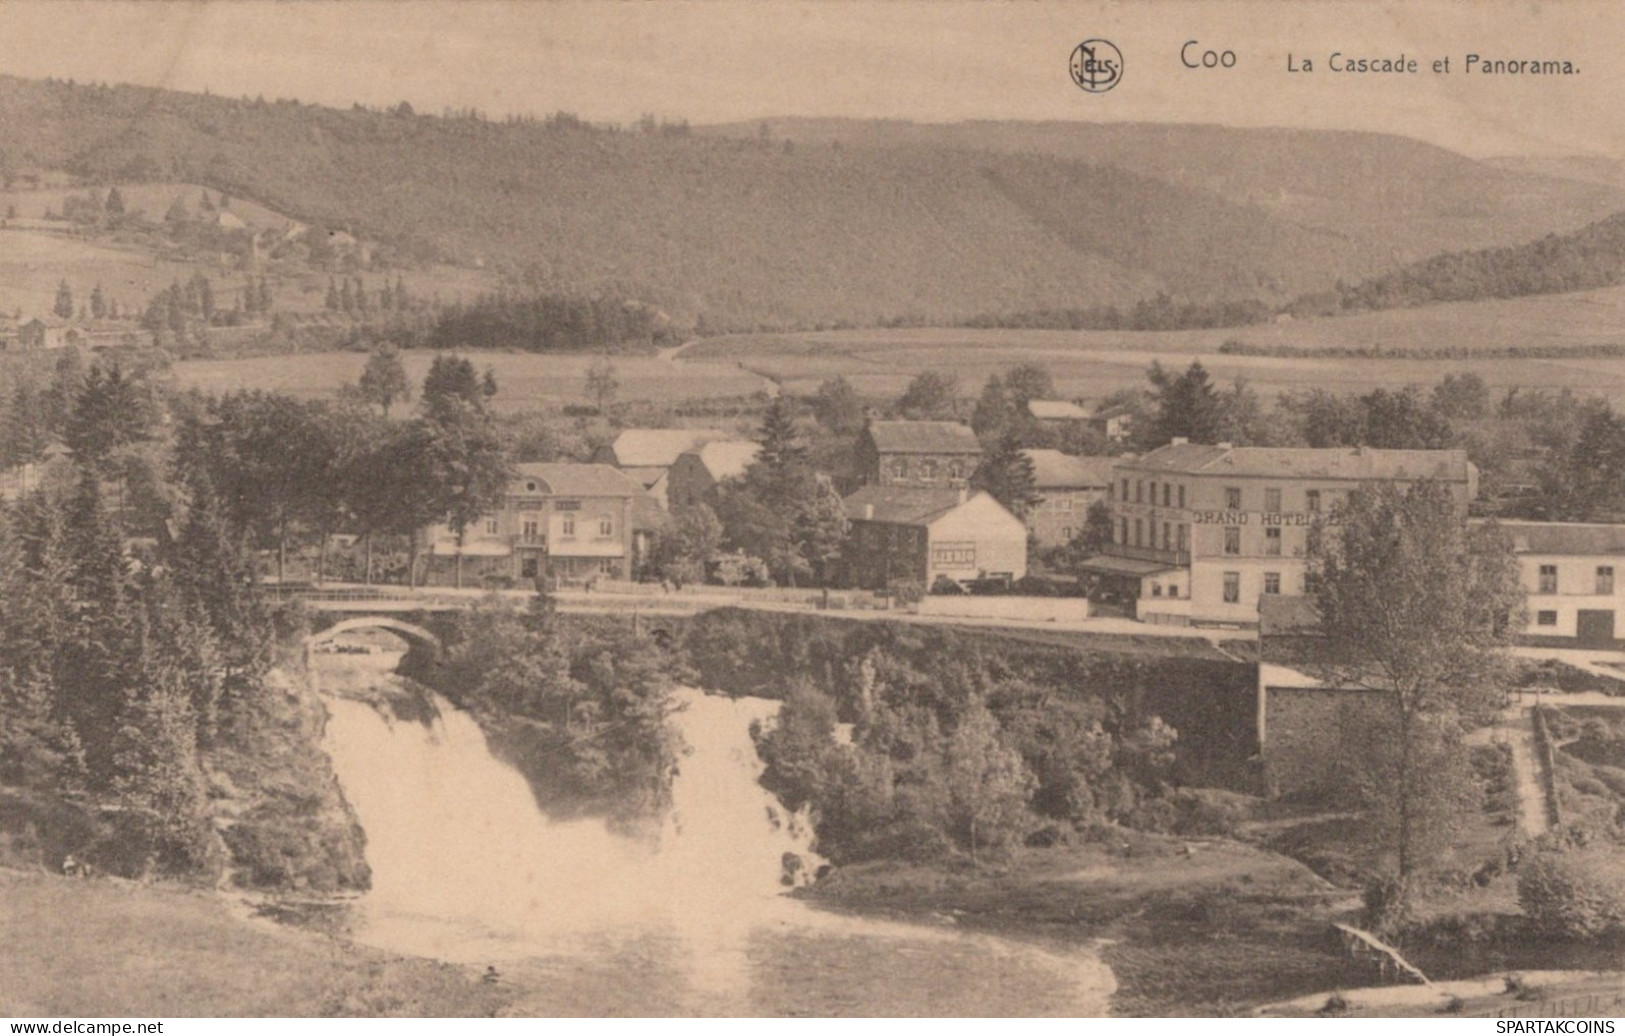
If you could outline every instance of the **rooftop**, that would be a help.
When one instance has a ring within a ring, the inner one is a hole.
[[[956,508],[967,499],[958,489],[885,486],[865,486],[844,499],[845,510],[849,520],[864,520],[907,525],[923,525]]]
[[[970,426],[946,421],[874,421],[869,424],[868,431],[879,451],[883,453],[947,453],[980,454],[982,446]]]
[[[728,433],[715,429],[691,428],[624,429],[617,437],[612,446],[619,467],[670,467],[682,453],[708,442],[729,438]]]
[[[1028,410],[1032,417],[1041,420],[1086,420],[1090,414],[1074,402],[1062,400],[1030,400],[1027,405]]]
[[[1498,525],[1512,540],[1515,552],[1522,554],[1591,556],[1625,556],[1625,524],[1537,522],[1531,521],[1499,521]]]
[[[1139,469],[1174,473],[1359,480],[1408,479],[1436,479],[1444,481],[1471,481],[1471,468],[1465,450],[1401,450],[1360,447],[1319,449],[1192,444],[1176,441],[1135,459],[1124,458],[1120,463]]]
[[[563,463],[525,463],[516,466],[517,481],[521,483],[532,481],[539,483],[538,492],[556,496],[601,496],[634,497],[642,491],[640,486],[614,467],[603,464]]]
[[[1054,449],[1028,449],[1023,451],[1032,462],[1036,488],[1040,490],[1049,489],[1070,489],[1108,486],[1112,480],[1114,458],[1073,456]]]
[[[747,440],[725,440],[710,442],[687,452],[695,455],[713,479],[720,481],[727,478],[743,476],[747,467],[755,460],[761,448],[759,443]]]

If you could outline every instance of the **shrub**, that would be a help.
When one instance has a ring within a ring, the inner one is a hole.
[[[1538,928],[1549,934],[1567,938],[1590,939],[1625,934],[1625,874],[1620,873],[1617,860],[1618,850],[1614,846],[1563,853],[1544,851],[1523,862],[1519,870],[1518,899],[1524,912]]]

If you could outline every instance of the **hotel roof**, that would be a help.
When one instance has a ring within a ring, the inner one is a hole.
[[[947,421],[874,421],[869,424],[868,431],[880,453],[949,453],[972,454],[981,452],[981,444],[969,426]]]
[[[1312,448],[1242,447],[1183,443],[1176,441],[1135,459],[1120,458],[1120,466],[1170,473],[1357,480],[1418,480],[1471,481],[1471,466],[1464,450],[1402,450],[1359,447],[1316,449]]]
[[[1625,524],[1501,521],[1496,523],[1512,540],[1515,552],[1522,554],[1590,556],[1625,556]]]

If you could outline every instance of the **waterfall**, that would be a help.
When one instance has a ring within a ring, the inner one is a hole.
[[[395,718],[381,699],[410,700],[421,693],[388,671],[399,654],[358,660],[355,655],[319,659],[316,676],[326,687],[328,749],[341,784],[365,831],[374,887],[358,903],[354,938],[383,948],[525,975],[551,999],[535,1001],[531,1011],[568,1014],[1099,1014],[1114,985],[1108,968],[1086,951],[1055,952],[986,935],[827,913],[782,894],[787,852],[816,868],[807,821],[790,814],[758,783],[763,769],[749,731],[752,722],[774,716],[778,703],[679,691],[676,724],[688,746],[672,788],[673,807],[654,843],[618,835],[599,819],[552,821],[540,811],[523,775],[493,755],[473,718],[435,696],[431,719]]]
[[[436,696],[432,721],[392,719],[372,703],[329,696],[329,747],[339,779],[365,830],[375,886],[364,899],[363,937],[397,948],[448,958],[486,959],[500,943],[531,947],[619,926],[661,924],[681,934],[761,921],[781,891],[786,852],[815,865],[806,822],[791,815],[758,783],[762,767],[749,732],[751,721],[773,716],[778,704],[754,699],[732,700],[683,689],[675,722],[689,747],[673,785],[673,807],[655,846],[618,835],[596,818],[554,822],[540,812],[523,775],[493,755],[473,718]]]

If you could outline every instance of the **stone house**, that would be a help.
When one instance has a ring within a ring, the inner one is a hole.
[[[981,459],[981,444],[969,426],[949,421],[870,421],[860,435],[854,449],[854,466],[859,484],[867,485],[931,488],[965,486]]]
[[[747,440],[723,440],[710,442],[681,454],[671,468],[667,477],[666,494],[669,508],[689,507],[699,504],[716,507],[718,486],[726,479],[741,477],[760,452],[760,444]]]
[[[1091,505],[1105,500],[1112,481],[1113,458],[1073,456],[1052,449],[1029,449],[1023,451],[1033,465],[1035,487],[1042,500],[1028,514],[1027,523],[1040,547],[1062,546],[1083,530]]]

